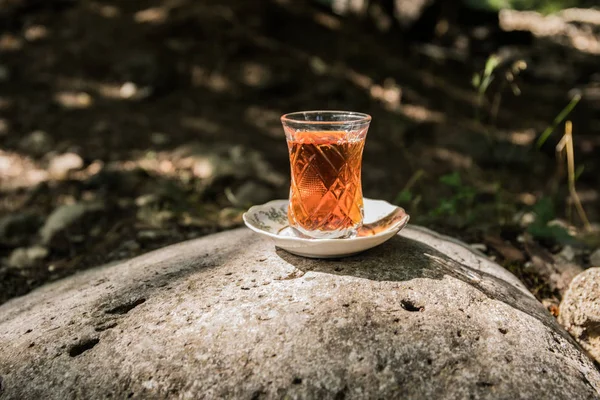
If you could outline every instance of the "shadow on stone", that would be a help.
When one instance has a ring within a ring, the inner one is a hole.
[[[428,231],[408,227],[402,235],[373,250],[354,257],[328,261],[300,258],[274,249],[272,243],[243,228],[171,246],[128,261],[90,270],[49,285],[0,306],[0,374],[5,398],[124,398],[133,393],[136,398],[342,398],[363,392],[363,398],[595,398],[600,386],[600,375],[578,347],[563,337],[564,331],[533,297],[522,291],[501,266],[467,252],[467,248]]]
[[[558,325],[556,321],[539,303],[533,296],[528,296],[516,287],[493,275],[477,270],[457,261],[422,242],[397,235],[380,246],[358,255],[339,259],[312,259],[296,256],[281,249],[276,250],[278,256],[286,262],[294,266],[305,273],[310,271],[343,276],[349,276],[376,281],[409,281],[415,279],[431,279],[442,280],[446,275],[460,280],[474,287],[491,299],[503,302],[512,307],[537,319],[550,328],[556,329]],[[568,335],[560,331],[564,338],[575,344],[574,340]]]

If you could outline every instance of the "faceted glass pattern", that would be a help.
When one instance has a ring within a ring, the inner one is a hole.
[[[353,236],[362,223],[363,215],[363,200],[361,184],[361,168],[362,156],[368,125],[350,126],[346,125],[347,130],[331,130],[341,124],[335,123],[324,127],[318,124],[311,130],[298,130],[286,125],[284,120],[291,166],[291,181],[288,217],[290,225],[304,235],[317,238],[339,238]],[[315,130],[324,128],[329,130]]]

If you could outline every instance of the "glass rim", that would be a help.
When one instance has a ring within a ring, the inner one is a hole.
[[[311,110],[309,111],[300,111],[288,113],[281,116],[281,122],[285,123],[303,125],[333,125],[356,124],[365,124],[370,122],[372,118],[369,114],[351,111],[333,110]],[[321,121],[317,120],[297,119],[293,117],[302,116],[306,119],[306,116],[315,116],[320,114],[339,115],[343,118],[339,120]]]

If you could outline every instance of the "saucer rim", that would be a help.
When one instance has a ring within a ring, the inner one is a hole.
[[[395,209],[401,209],[404,213],[405,217],[395,225],[390,228],[373,235],[369,236],[345,238],[307,238],[283,236],[263,230],[251,224],[247,216],[253,214],[253,209],[259,209],[274,204],[289,203],[289,199],[278,199],[272,200],[260,205],[255,205],[249,208],[242,216],[245,225],[250,229],[259,234],[265,235],[278,240],[278,241],[291,242],[303,241],[309,243],[333,243],[366,241],[371,240],[388,235],[393,232],[396,234],[406,226],[410,220],[410,216],[403,207],[393,205],[385,200],[377,199],[364,198],[364,200],[384,202]]]

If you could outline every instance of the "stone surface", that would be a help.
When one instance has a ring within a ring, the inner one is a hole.
[[[0,306],[0,371],[3,400],[22,398],[238,398],[341,399],[345,398],[462,399],[599,399],[600,374],[578,345],[509,272],[458,243],[413,226],[388,242],[359,256],[330,261],[303,259],[275,249],[270,242],[244,228],[174,245],[125,262],[92,269],[46,286]]]
[[[574,278],[564,296],[560,306],[559,321],[596,360],[600,363],[600,268],[590,268]]]

